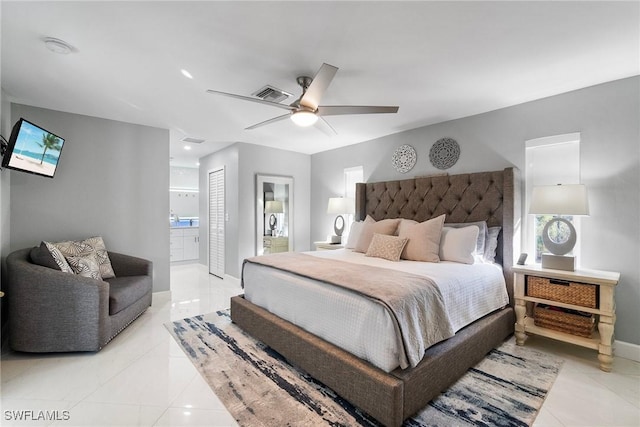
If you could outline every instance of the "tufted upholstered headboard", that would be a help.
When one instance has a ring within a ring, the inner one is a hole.
[[[362,220],[369,214],[376,220],[391,218],[406,218],[421,222],[446,213],[445,222],[454,223],[486,221],[489,227],[496,226],[502,227],[498,244],[497,261],[502,263],[510,299],[513,305],[513,280],[512,267],[520,246],[520,182],[518,169],[508,168],[500,171],[412,178],[403,180],[356,184],[356,220]]]

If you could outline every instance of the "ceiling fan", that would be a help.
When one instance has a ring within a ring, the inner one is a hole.
[[[244,130],[250,130],[282,120],[289,118],[296,124],[303,127],[314,125],[319,125],[320,129],[329,135],[337,133],[323,117],[334,115],[367,114],[397,113],[399,106],[325,106],[319,105],[322,97],[338,70],[335,66],[323,63],[314,77],[303,76],[297,77],[297,83],[302,87],[302,95],[295,101],[288,105],[240,95],[208,89],[207,93],[222,95],[288,110],[288,113],[250,126]]]

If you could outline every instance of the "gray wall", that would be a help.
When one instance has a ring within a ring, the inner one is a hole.
[[[241,266],[244,259],[255,255],[256,230],[255,209],[256,198],[255,187],[256,174],[290,176],[294,178],[294,251],[310,250],[310,156],[303,154],[243,143],[237,143],[231,146],[200,159],[200,262],[208,266],[207,232],[208,228],[208,171],[225,166],[225,204],[228,220],[225,225],[225,273],[236,278],[240,277]]]
[[[376,181],[439,173],[429,162],[428,153],[431,146],[438,138],[449,137],[456,139],[461,148],[461,159],[447,172],[452,174],[500,169],[514,165],[524,172],[525,141],[529,139],[581,131],[581,176],[589,191],[591,215],[581,221],[581,263],[583,267],[621,272],[621,279],[616,291],[617,310],[616,339],[640,345],[640,311],[637,307],[640,303],[640,124],[640,77],[633,77],[470,117],[424,127],[336,150],[315,154],[311,158],[311,238],[320,241],[331,231],[333,218],[325,214],[327,200],[331,196],[342,193],[344,167],[364,165],[365,181]],[[417,165],[407,175],[395,172],[391,164],[391,156],[398,146],[405,143],[414,146],[418,155]]]
[[[239,277],[238,256],[238,225],[240,221],[238,213],[238,202],[239,198],[238,185],[238,153],[240,144],[237,143],[200,159],[199,174],[199,203],[200,247],[199,251],[200,263],[208,266],[208,235],[209,213],[209,173],[215,169],[225,168],[225,209],[228,219],[225,224],[225,273],[235,277]]]
[[[166,130],[27,106],[12,104],[12,118],[23,117],[66,139],[55,178],[51,179],[14,171],[2,171],[10,174],[10,250],[37,245],[42,240],[55,241],[84,238],[96,235],[102,235],[108,250],[135,255],[152,260],[154,264],[154,292],[169,290],[169,229],[168,225],[169,205],[169,132]]]

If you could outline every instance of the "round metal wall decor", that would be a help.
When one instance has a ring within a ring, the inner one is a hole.
[[[441,138],[433,144],[430,150],[429,156],[431,164],[439,169],[447,169],[453,166],[458,161],[460,154],[460,148],[457,142],[451,138]]]
[[[398,172],[405,173],[411,170],[415,166],[417,158],[416,150],[411,146],[406,144],[397,148],[394,153],[392,157],[392,163],[394,167]]]

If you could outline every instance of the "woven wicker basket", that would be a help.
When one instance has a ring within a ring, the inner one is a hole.
[[[591,314],[575,314],[568,312],[550,308],[539,303],[534,309],[534,324],[538,326],[588,338],[592,336],[595,326],[595,316]]]
[[[597,286],[593,285],[577,283],[534,276],[527,276],[527,296],[535,297],[584,307],[597,308]]]

